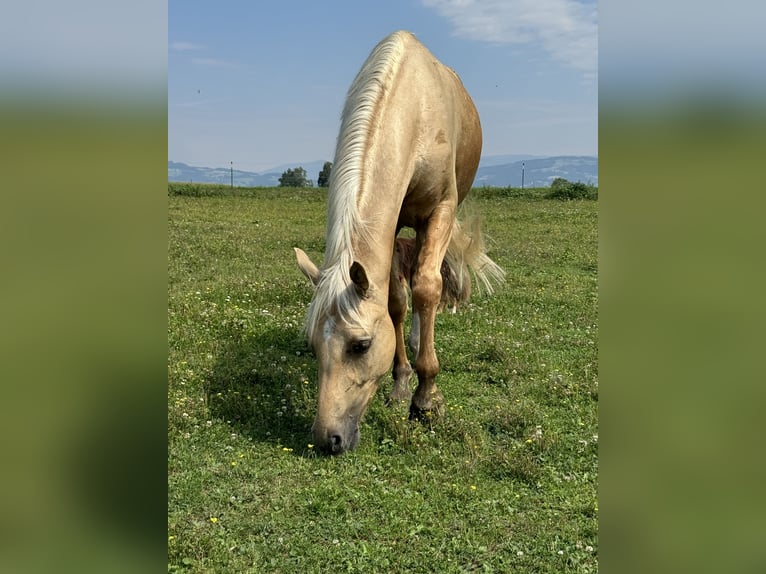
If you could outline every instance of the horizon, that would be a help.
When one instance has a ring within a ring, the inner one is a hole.
[[[524,186],[524,173],[529,186],[547,186],[558,177],[574,182],[598,185],[598,156],[587,155],[567,156],[531,156],[527,154],[505,154],[483,157],[471,186]],[[327,161],[296,162],[279,165],[257,172],[239,169],[234,169],[233,165],[217,167],[198,166],[168,160],[168,183],[222,183],[246,187],[277,186],[282,176],[290,170],[302,168],[310,186],[316,185]]]
[[[278,172],[291,168],[304,167],[309,165],[327,162],[333,163],[331,159],[318,159],[300,162],[286,162],[258,171],[253,171],[248,169],[238,168],[232,163],[223,166],[203,165],[198,165],[182,161],[168,159],[168,163],[172,163],[184,165],[191,168],[201,169],[222,170],[229,170],[233,168],[235,172],[252,173],[256,175],[264,175]],[[562,157],[585,157],[598,159],[598,153],[594,154],[567,154],[545,155],[519,154],[500,154],[482,155],[480,161],[479,168],[484,167],[491,167],[487,165],[482,165],[485,161],[494,158],[500,158],[508,156],[521,158],[501,163],[492,164],[492,167],[515,163],[520,161],[548,159]]]

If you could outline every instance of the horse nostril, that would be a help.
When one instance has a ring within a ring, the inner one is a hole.
[[[352,449],[356,446],[358,431],[350,436],[346,430],[335,426],[335,427],[324,429],[312,429],[312,435],[318,451],[327,455],[340,455]]]
[[[339,434],[335,434],[330,436],[330,449],[333,454],[339,454],[343,449],[343,443],[342,438]]]

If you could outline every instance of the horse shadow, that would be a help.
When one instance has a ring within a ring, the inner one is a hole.
[[[210,415],[225,422],[240,434],[256,442],[265,442],[291,449],[297,454],[307,452],[316,400],[316,385],[309,382],[316,374],[316,362],[297,328],[268,328],[257,333],[233,332],[225,335],[212,370],[204,383]]]

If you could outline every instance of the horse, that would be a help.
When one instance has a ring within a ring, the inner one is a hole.
[[[434,323],[443,285],[441,269],[445,254],[467,266],[492,293],[492,282],[502,281],[504,272],[484,253],[480,239],[465,232],[456,218],[457,209],[470,190],[480,159],[483,135],[477,110],[457,74],[437,60],[426,47],[409,32],[397,31],[384,38],[371,52],[349,88],[343,109],[328,192],[325,252],[321,270],[300,248],[294,248],[299,268],[315,287],[306,315],[304,332],[318,362],[318,408],[311,430],[316,450],[336,455],[356,448],[360,437],[359,424],[382,379],[391,369],[394,381],[388,402],[410,402],[410,418],[424,420],[443,411],[444,398],[434,382],[440,368],[434,345]],[[420,326],[414,363],[418,383],[413,395],[410,386],[412,371],[404,341],[404,324],[408,306],[406,287],[401,283],[395,239],[404,226],[415,231],[415,258],[411,269],[412,317]]]

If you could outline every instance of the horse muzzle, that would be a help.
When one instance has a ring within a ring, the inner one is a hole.
[[[349,450],[353,450],[358,444],[360,435],[358,425],[355,419],[350,418],[347,424],[343,424],[326,426],[319,426],[315,423],[312,429],[313,438],[316,448],[324,454],[339,455]]]

